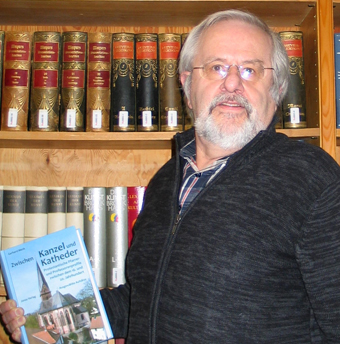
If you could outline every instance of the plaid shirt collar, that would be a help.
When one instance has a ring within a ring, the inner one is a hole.
[[[196,162],[196,153],[195,138],[180,150],[180,155],[185,161],[183,169],[183,177],[180,191],[179,196],[179,212],[182,213],[187,209],[190,204],[200,192],[203,189],[219,174],[219,172],[223,170],[227,163],[229,157],[225,157],[216,161],[209,166],[201,170],[198,169]]]
[[[186,161],[186,164],[189,163],[195,172],[198,172],[199,170],[196,163],[196,149],[195,138],[194,138],[183,147],[182,148],[179,153],[182,158]],[[203,172],[208,170],[217,169],[221,164],[225,164],[229,158],[229,156],[227,156],[217,160],[211,165],[210,165],[199,172]]]

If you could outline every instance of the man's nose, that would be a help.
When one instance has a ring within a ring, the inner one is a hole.
[[[225,90],[230,93],[233,93],[237,91],[243,91],[244,87],[243,86],[243,80],[239,72],[239,69],[237,65],[231,65],[228,70],[226,77],[222,80],[221,88]]]

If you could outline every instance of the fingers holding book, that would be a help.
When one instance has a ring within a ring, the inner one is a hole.
[[[2,320],[11,336],[15,341],[20,342],[21,334],[20,326],[24,326],[26,319],[24,316],[24,310],[18,306],[14,300],[8,300],[0,303],[0,312]]]

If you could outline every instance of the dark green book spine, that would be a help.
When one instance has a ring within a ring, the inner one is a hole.
[[[288,129],[297,128],[304,128],[307,126],[306,117],[306,99],[305,82],[304,69],[303,46],[303,36],[302,32],[296,31],[284,31],[279,33],[282,41],[286,49],[289,60],[290,76],[288,90],[287,94],[283,100],[283,126]]]
[[[131,33],[114,33],[112,47],[113,51],[112,72],[111,105],[111,126],[110,131],[119,131],[123,132],[134,131],[136,130],[136,102],[135,73],[135,35]]]
[[[159,114],[158,79],[158,34],[136,34],[136,96],[137,118],[137,131],[159,131]]]

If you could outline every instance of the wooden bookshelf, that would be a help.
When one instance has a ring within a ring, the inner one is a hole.
[[[333,39],[334,26],[340,29],[340,0],[330,0],[270,0],[264,1],[210,0],[137,0],[0,0],[0,29],[7,31],[27,30],[32,32],[41,30],[103,32],[127,32],[182,33],[187,32],[207,15],[216,11],[233,8],[248,10],[262,18],[277,32],[287,30],[303,31],[304,38],[304,47],[307,102],[307,129],[277,130],[293,138],[316,139],[319,145],[340,162],[340,131],[335,128],[335,101]],[[92,133],[0,132],[0,185],[82,186],[146,185],[155,173],[172,155],[174,133]],[[5,344],[10,342],[0,329],[0,340]],[[5,289],[0,287],[0,295],[5,296]]]

